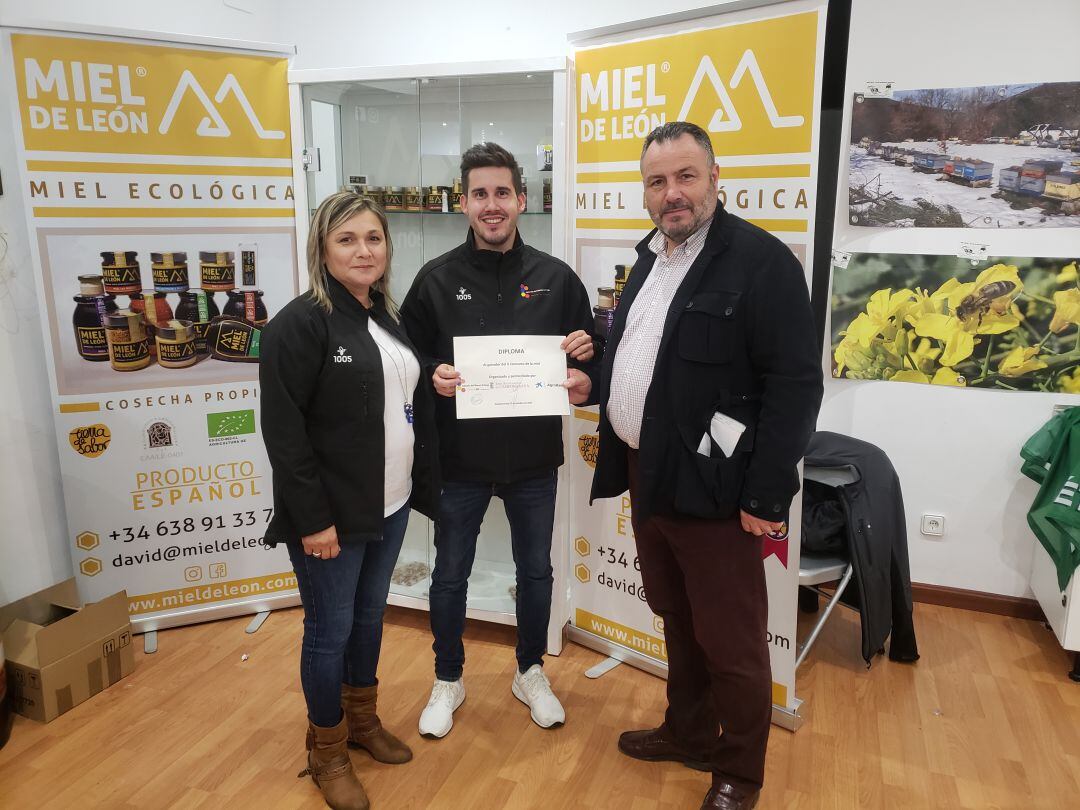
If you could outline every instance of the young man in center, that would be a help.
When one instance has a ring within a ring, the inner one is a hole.
[[[435,531],[436,558],[430,591],[430,618],[434,641],[436,680],[418,725],[421,735],[440,739],[451,730],[454,712],[465,699],[463,672],[467,588],[481,523],[492,495],[502,498],[511,531],[511,546],[516,568],[517,667],[511,692],[529,707],[532,719],[545,729],[565,722],[564,710],[542,669],[551,604],[553,576],[550,560],[558,468],[563,463],[562,420],[556,416],[456,420],[454,397],[461,377],[454,367],[453,340],[455,336],[561,335],[570,366],[566,383],[572,403],[585,402],[592,384],[580,367],[593,359],[591,306],[584,285],[567,264],[523,243],[516,224],[525,204],[518,165],[512,154],[494,142],[472,146],[461,158],[462,210],[471,225],[464,243],[422,267],[401,309],[402,322],[426,362],[436,393],[443,485]]]

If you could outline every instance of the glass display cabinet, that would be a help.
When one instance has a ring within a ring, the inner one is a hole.
[[[548,64],[546,69],[483,71],[398,77],[376,68],[374,78],[337,79],[342,71],[297,71],[289,77],[298,87],[304,130],[304,161],[308,215],[329,194],[347,186],[378,199],[387,212],[393,243],[391,293],[400,304],[423,264],[460,244],[466,237],[469,222],[459,209],[461,153],[476,142],[495,141],[511,151],[521,166],[528,208],[519,218],[519,232],[526,243],[561,257],[562,229],[563,148],[557,143],[565,139],[565,73]],[[516,592],[508,526],[501,500],[493,497],[482,527],[468,593],[469,616],[513,624]],[[391,585],[391,603],[425,609],[435,555],[432,523],[414,511]],[[562,550],[564,521],[558,511],[553,558]],[[306,223],[297,222],[301,246],[306,242]],[[556,560],[556,590],[563,579]]]

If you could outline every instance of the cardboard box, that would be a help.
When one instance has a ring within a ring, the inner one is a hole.
[[[0,608],[0,620],[12,710],[34,720],[47,723],[131,673],[134,668],[134,652],[126,592],[122,591],[98,602],[81,605],[73,578]]]

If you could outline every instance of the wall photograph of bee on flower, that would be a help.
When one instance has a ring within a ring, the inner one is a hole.
[[[833,377],[849,379],[878,380],[1019,391],[1080,393],[1080,258],[995,257],[980,261],[948,256],[853,253],[846,268],[833,267],[832,310],[832,337]]]

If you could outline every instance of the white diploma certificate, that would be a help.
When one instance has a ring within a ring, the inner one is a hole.
[[[568,392],[563,384],[567,377],[567,356],[561,347],[562,336],[504,335],[454,337],[454,364],[463,381],[455,393],[457,419],[488,418],[552,415],[568,415],[570,411]]]

